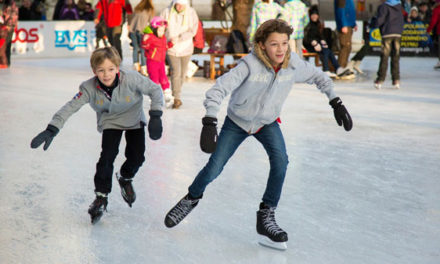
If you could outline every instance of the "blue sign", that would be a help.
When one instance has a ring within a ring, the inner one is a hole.
[[[55,47],[61,47],[59,48],[65,47],[69,49],[69,50],[73,50],[78,47],[87,47],[87,30],[76,30],[72,31],[66,30],[55,30]]]

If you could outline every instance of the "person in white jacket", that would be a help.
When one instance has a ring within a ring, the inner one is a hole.
[[[193,41],[193,37],[196,35],[198,27],[198,17],[196,12],[189,4],[188,0],[173,0],[169,7],[162,11],[160,16],[166,20],[167,20],[168,26],[166,34],[168,40],[173,43],[173,48],[168,49],[167,53],[171,68],[171,82],[172,94],[175,98],[173,108],[176,109],[182,105],[181,96],[181,90],[186,74],[189,62],[194,50]]]

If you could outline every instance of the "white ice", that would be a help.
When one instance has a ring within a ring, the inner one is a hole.
[[[91,76],[88,58],[58,59],[22,59],[13,61],[13,67],[0,72],[0,263],[295,263],[438,264],[440,260],[440,73],[434,70],[435,58],[401,58],[401,90],[393,90],[388,78],[382,90],[374,90],[373,83],[379,57],[367,57],[361,64],[366,73],[353,81],[336,81],[334,90],[342,98],[354,121],[354,129],[348,133],[337,125],[326,97],[313,87],[305,84],[295,85],[284,106],[281,118],[290,161],[282,196],[276,214],[278,224],[289,233],[288,249],[283,252],[259,246],[256,231],[256,211],[266,184],[269,167],[265,151],[254,138],[250,138],[239,148],[217,180],[209,185],[198,207],[178,226],[168,230],[163,223],[164,215],[187,192],[187,188],[209,157],[200,150],[199,141],[204,93],[214,82],[200,77],[191,78],[183,87],[183,107],[178,110],[165,110],[163,118],[164,134],[159,141],[147,140],[146,161],[134,180],[138,200],[129,208],[122,198],[116,180],[109,198],[108,211],[97,225],[91,225],[87,210],[94,197],[93,175],[100,152],[100,135],[96,130],[96,115],[89,106],[85,106],[70,119],[52,143],[48,151],[30,149],[30,140],[45,128],[54,113],[77,93],[79,84]],[[123,140],[115,166],[116,170],[122,164],[125,144]],[[219,115],[220,125],[225,117],[226,100]],[[130,67],[128,59],[123,66]]]

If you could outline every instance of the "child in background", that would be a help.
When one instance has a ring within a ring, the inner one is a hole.
[[[165,70],[165,61],[166,53],[167,49],[173,46],[172,42],[168,42],[165,36],[165,32],[167,25],[167,21],[160,17],[156,16],[151,20],[150,25],[145,28],[144,33],[142,44],[142,47],[145,51],[145,55],[147,59],[147,68],[148,74],[151,80],[156,83],[161,85],[163,91],[166,107],[171,107],[174,103],[174,98],[171,91],[170,86]]]
[[[7,27],[4,24],[4,20],[2,16],[2,10],[0,10],[0,69],[3,68],[7,68],[8,66],[7,64],[6,47]]]
[[[126,140],[125,161],[116,175],[121,188],[121,194],[130,207],[135,200],[136,195],[131,182],[140,167],[145,160],[145,136],[144,127],[147,122],[143,108],[143,95],[148,95],[151,100],[149,115],[148,131],[151,139],[156,140],[160,138],[162,133],[162,124],[161,119],[163,103],[163,96],[160,87],[149,79],[133,71],[119,70],[121,59],[117,50],[113,47],[105,47],[94,51],[91,56],[90,63],[95,76],[84,82],[80,85],[78,93],[55,114],[46,129],[35,137],[31,143],[31,148],[36,148],[45,143],[43,149],[47,150],[53,139],[71,115],[78,111],[83,105],[88,103],[96,111],[98,131],[102,134],[102,149],[100,158],[96,166],[96,171],[94,179],[96,198],[90,206],[88,212],[91,216],[92,224],[97,223],[106,209],[108,202],[107,196],[111,191],[112,184],[113,164],[118,153],[119,145],[124,131]]]

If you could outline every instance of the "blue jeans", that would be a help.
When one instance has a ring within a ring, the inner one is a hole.
[[[278,123],[276,121],[265,126],[257,133],[252,135],[263,145],[269,157],[270,165],[270,170],[265,192],[262,199],[265,204],[272,207],[276,207],[279,201],[287,169],[288,161],[284,139]],[[211,156],[208,162],[205,166],[199,173],[189,188],[189,192],[192,197],[200,197],[205,190],[206,186],[216,178],[222,171],[226,163],[241,143],[250,135],[245,131],[239,127],[230,119],[227,116],[218,138],[217,147],[215,151]]]
[[[329,71],[329,58],[332,64],[335,69],[339,68],[339,64],[335,57],[333,53],[330,49],[326,48],[322,48],[321,52],[319,52],[320,58],[322,62],[323,66],[323,71]]]
[[[138,31],[134,32],[130,32],[129,35],[129,36],[132,41],[133,51],[133,63],[135,63],[139,62],[139,52],[140,54],[140,65],[142,66],[146,65],[146,60],[145,56],[144,51],[141,47],[142,40],[143,34],[142,34]]]

